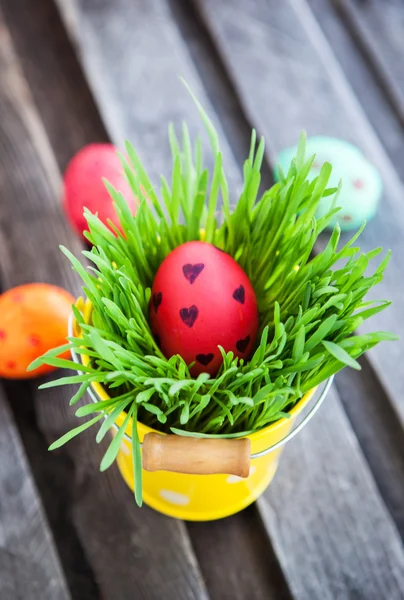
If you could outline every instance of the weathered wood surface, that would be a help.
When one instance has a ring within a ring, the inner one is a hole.
[[[332,389],[325,404],[316,416],[316,422],[307,426],[287,447],[277,475],[273,483],[257,502],[293,596],[300,599],[336,600],[334,599],[398,600],[404,596],[404,554],[400,537],[381,500],[370,472],[365,468],[363,457],[344,413],[340,410],[336,390]]]
[[[375,71],[375,73],[389,98],[402,124],[404,124],[404,84],[403,51],[404,14],[402,0],[368,0],[364,2],[360,0],[334,0],[352,34]]]
[[[231,517],[218,521],[196,523],[188,522],[188,528],[197,557],[212,600],[292,600],[287,582],[280,569],[277,557],[268,539],[267,535],[255,506],[251,506],[240,513]]]
[[[387,151],[390,159],[403,181],[404,179],[404,138],[398,114],[386,99],[386,88],[382,86],[367,58],[358,46],[357,37],[354,31],[347,29],[342,10],[338,10],[338,3],[333,0],[308,0],[311,9],[344,72],[344,73],[367,116]],[[357,5],[365,10],[371,2],[358,2]],[[383,2],[378,2],[379,9],[383,12]]]
[[[347,369],[337,377],[336,385],[347,415],[351,422],[383,498],[392,516],[403,539],[404,539],[404,438],[401,426],[394,412],[387,403],[385,393],[381,384],[368,362],[364,358],[360,360],[362,372]]]
[[[293,559],[299,535],[309,539],[310,543],[303,547],[316,558],[317,580],[327,588],[330,572],[332,591],[338,590],[341,597],[354,597],[355,591],[352,587],[352,579],[346,575],[355,571],[362,585],[366,579],[366,591],[386,589],[398,598],[404,591],[403,585],[398,576],[399,569],[404,566],[402,553],[397,532],[376,489],[359,448],[353,441],[354,437],[334,391],[334,401],[324,408],[322,422],[314,422],[308,429],[304,439],[307,465],[313,465],[313,477],[301,478],[301,466],[297,459],[300,447],[289,449],[284,464],[284,477],[291,479],[288,502],[292,503],[294,481],[298,482],[302,500],[299,506],[299,529],[287,536],[278,522],[267,522],[267,500],[262,501],[261,509],[285,573],[298,597],[309,598],[313,584],[307,581],[306,564],[301,566]],[[132,90],[131,101],[117,92],[119,81],[131,79],[133,71],[140,73],[145,72],[147,61],[142,53],[135,54],[130,65],[122,60],[126,52],[125,38],[118,23],[129,30],[136,27],[154,33],[154,39],[165,40],[169,28],[171,44],[177,38],[174,52],[176,64],[181,56],[181,66],[187,64],[186,49],[175,31],[175,24],[159,17],[166,10],[163,3],[154,1],[144,22],[140,13],[132,9],[132,4],[121,0],[111,16],[109,6],[97,18],[104,23],[102,34],[96,20],[87,16],[91,2],[71,18],[71,23],[76,23],[75,40],[87,71],[100,70],[98,75],[92,74],[93,88],[103,114],[113,114],[115,123],[126,124],[126,136],[137,145],[147,165],[164,164],[167,159],[167,149],[161,144],[152,149],[144,146],[135,125],[139,116],[150,109],[150,89],[163,92],[166,81],[159,82],[158,74],[139,77],[137,88]],[[356,524],[355,536],[351,537],[345,530],[338,532],[335,519],[343,505],[347,522]],[[345,537],[334,544],[341,543],[341,551],[335,550],[335,564],[330,566],[330,553],[325,551],[330,539],[339,534]],[[179,100],[177,96],[165,95],[164,115],[172,114]],[[293,528],[295,522],[290,518],[294,513],[291,506],[287,512],[280,511],[279,521],[284,521],[285,529]],[[279,507],[286,498],[277,485],[267,493],[276,497],[273,505]],[[198,127],[197,116],[187,111],[186,118],[194,132]],[[199,90],[199,83],[195,81],[196,74],[190,71],[186,75],[192,86]],[[329,528],[323,518],[324,513],[332,515],[334,520]],[[364,512],[361,503],[370,495],[369,509]],[[319,447],[326,447],[327,462],[319,454]],[[374,573],[382,577],[380,586],[372,582]],[[334,478],[324,477],[325,467],[334,473]],[[199,96],[203,103],[209,105],[207,98],[200,89]],[[110,120],[110,134],[114,137],[114,123]],[[200,538],[194,545],[198,548],[205,544]],[[213,11],[219,14],[222,8],[215,4]],[[378,540],[374,545],[372,541],[375,530]],[[164,53],[168,51],[163,42],[160,51]],[[108,79],[100,76],[108,68]],[[194,525],[189,529],[195,534],[198,528]],[[346,553],[346,545],[352,545],[350,553]],[[213,531],[220,531],[220,525],[216,524]],[[292,567],[300,572],[292,576]],[[382,575],[379,570],[380,563],[384,565]],[[355,484],[353,490],[348,486],[351,481]],[[278,127],[282,126],[278,113]],[[154,52],[156,57],[157,47],[155,43]],[[321,471],[323,478],[316,477]],[[334,446],[338,447],[338,452],[333,451]],[[316,586],[317,597],[321,597]],[[114,63],[120,66],[114,70]],[[313,503],[313,496],[319,499]]]
[[[213,112],[182,39],[172,17],[169,5],[161,0],[140,1],[116,0],[113,4],[95,0],[80,3],[63,0],[56,0],[75,40],[87,77],[110,137],[120,147],[127,138],[139,149],[141,158],[145,158],[152,182],[159,187],[160,175],[170,173],[171,163],[168,136],[168,123],[172,122],[179,128],[183,120],[189,125],[192,137],[201,132],[200,121],[197,117],[197,110],[179,78],[184,77],[209,112]],[[224,152],[228,167],[230,183],[234,185],[237,178],[231,157],[231,149],[226,145]],[[219,121],[214,116],[215,124],[221,132]]]
[[[41,504],[15,424],[0,386],[0,552],[0,600],[15,600],[19,598],[28,598],[34,600],[68,600],[70,596],[53,542],[52,536],[42,508]]]
[[[59,12],[53,0],[41,0],[35,3],[35,12],[30,0],[1,0],[0,5],[3,11],[6,25],[9,31],[25,77],[35,103],[38,109],[55,157],[60,169],[65,169],[68,159],[86,143],[107,141],[107,135],[75,53],[72,49],[69,37],[61,20]]]
[[[306,129],[310,135],[325,134],[346,139],[358,145],[369,159],[380,169],[385,184],[385,195],[376,219],[369,223],[361,238],[361,247],[366,251],[381,245],[393,249],[393,257],[384,280],[373,293],[373,297],[393,299],[394,304],[391,309],[378,315],[362,328],[366,332],[368,327],[396,332],[404,341],[404,309],[400,284],[404,278],[404,264],[401,259],[404,252],[404,239],[402,232],[404,227],[403,186],[344,76],[323,34],[304,0],[288,0],[271,6],[263,0],[247,4],[232,0],[225,0],[218,5],[212,0],[198,3],[199,9],[210,28],[250,120],[267,139],[268,158],[274,164],[278,150],[296,142],[302,129]],[[404,425],[404,398],[402,394],[404,374],[400,369],[403,347],[401,343],[377,346],[368,355]]]
[[[87,435],[59,452],[73,460],[75,468],[74,486],[64,490],[71,500],[71,517],[92,567],[103,598],[130,598],[134,597],[195,599],[207,597],[183,522],[167,519],[148,509],[136,510],[133,498],[115,467],[102,476],[98,471],[98,465],[105,447],[99,448],[94,443],[94,434]],[[74,293],[78,292],[77,281],[58,249],[58,243],[64,243],[78,253],[79,245],[68,229],[60,210],[60,177],[45,133],[27,88],[22,78],[4,27],[0,39],[0,102],[2,150],[0,165],[1,196],[0,211],[0,279],[3,286],[8,287],[22,282],[40,280],[63,285]],[[39,424],[50,442],[65,431],[75,422],[73,411],[68,409],[69,389],[61,389],[56,392],[37,393],[35,381],[33,385]]]

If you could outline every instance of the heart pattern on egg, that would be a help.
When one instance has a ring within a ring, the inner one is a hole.
[[[242,353],[244,353],[245,352],[250,341],[250,337],[249,334],[246,338],[238,340],[236,343],[236,349]]]
[[[205,366],[207,366],[213,360],[214,356],[214,354],[213,353],[209,353],[207,354],[197,354],[196,356],[196,360],[201,364]]]
[[[191,284],[193,284],[197,278],[204,268],[205,266],[203,263],[191,264],[188,263],[183,266],[183,273],[185,277],[189,282]]]
[[[193,305],[191,307],[187,308],[181,308],[179,312],[180,313],[180,317],[184,324],[191,328],[194,324],[198,316],[199,312],[197,306]]]
[[[243,286],[241,284],[239,287],[235,289],[232,295],[234,299],[238,302],[242,304],[244,304],[245,300],[245,290]]]
[[[159,306],[161,305],[163,296],[162,297],[162,292],[157,292],[159,293],[154,293],[152,297],[152,301],[155,313],[157,314]]]

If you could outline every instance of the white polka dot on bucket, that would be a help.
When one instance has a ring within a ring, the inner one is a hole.
[[[177,505],[184,506],[190,503],[190,498],[183,494],[173,491],[164,489],[159,491],[159,495],[165,500],[173,504]]]
[[[237,483],[240,482],[245,481],[245,479],[237,476],[235,475],[229,475],[226,481],[231,484]],[[250,467],[249,476],[253,475],[256,470],[256,466],[252,466]]]

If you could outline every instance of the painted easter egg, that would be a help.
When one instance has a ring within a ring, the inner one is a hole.
[[[341,209],[332,219],[328,228],[333,228],[337,222],[344,231],[358,228],[365,220],[369,220],[375,215],[383,190],[382,180],[378,171],[366,158],[357,147],[343,140],[329,137],[318,136],[307,139],[306,156],[316,155],[308,177],[309,181],[317,177],[324,162],[329,162],[332,166],[332,172],[329,182],[329,187],[336,187],[342,178],[342,188],[336,203]],[[296,147],[283,149],[279,154],[277,162],[286,174],[292,159],[296,154]],[[334,195],[321,199],[316,215],[317,218],[324,216],[332,206]],[[275,176],[279,180],[279,174],[276,169]]]
[[[0,377],[21,379],[35,377],[55,369],[46,364],[30,372],[25,371],[30,363],[47,351],[62,344],[66,343],[68,320],[74,300],[73,296],[65,290],[52,285],[41,283],[33,283],[19,286],[11,289],[0,295]]]
[[[117,190],[121,192],[128,203],[130,210],[134,214],[136,210],[135,201],[129,184],[125,177],[123,168],[116,153],[117,149],[112,144],[90,144],[79,151],[72,159],[66,169],[64,176],[64,194],[63,203],[66,214],[73,228],[81,235],[88,229],[87,223],[83,213],[85,207],[98,216],[103,223],[108,225],[108,219],[121,231],[119,220],[113,205],[113,201],[103,182],[103,178],[110,182]]]
[[[152,295],[150,305],[150,319],[153,334],[166,358],[179,353],[188,364],[196,362],[190,373],[195,376],[202,372],[207,372],[214,376],[223,361],[218,345],[244,359],[248,358],[254,347],[258,328],[258,312],[256,296],[250,281],[243,270],[231,256],[212,245],[201,241],[192,241],[179,246],[167,256],[159,268],[152,287]]]

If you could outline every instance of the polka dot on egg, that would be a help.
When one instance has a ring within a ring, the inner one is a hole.
[[[23,294],[19,293],[14,293],[12,297],[12,301],[16,303],[19,303],[23,302],[24,298]]]
[[[0,330],[0,341],[6,339],[7,336],[5,331],[4,330]]]
[[[159,491],[159,494],[163,499],[172,504],[182,506],[188,505],[190,502],[190,498],[184,494],[177,492],[163,489]]]
[[[30,335],[28,339],[30,345],[36,347],[37,347],[40,345],[41,341],[41,339],[36,335]]]
[[[11,360],[10,360],[6,362],[6,367],[9,369],[15,369],[17,365],[15,361]]]
[[[365,185],[362,179],[357,179],[353,181],[353,186],[357,189],[362,189],[366,186]]]

